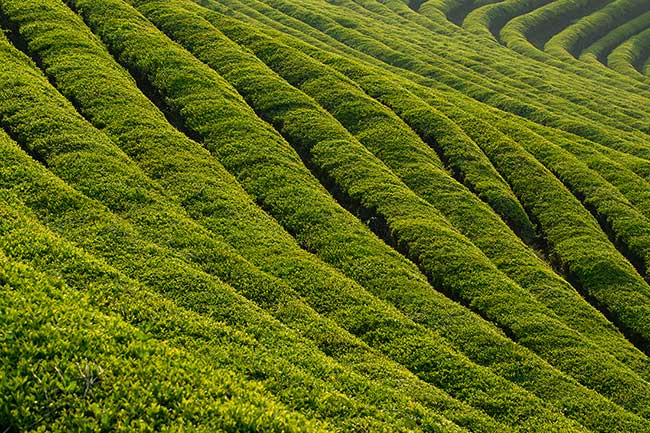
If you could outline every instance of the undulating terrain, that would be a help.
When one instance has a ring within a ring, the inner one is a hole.
[[[0,331],[0,433],[52,432],[463,432],[650,433],[650,0],[0,0]]]

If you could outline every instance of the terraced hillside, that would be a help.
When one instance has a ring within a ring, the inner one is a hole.
[[[650,2],[641,0],[0,0],[0,367],[0,433],[56,431],[395,432],[627,432],[650,432]]]

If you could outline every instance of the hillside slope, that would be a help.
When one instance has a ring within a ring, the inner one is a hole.
[[[650,432],[650,67],[650,5],[635,0],[0,0],[0,396],[0,432],[45,431],[413,432]]]

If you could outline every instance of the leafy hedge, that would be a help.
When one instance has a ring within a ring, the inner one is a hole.
[[[595,57],[600,63],[607,64],[607,57],[611,52],[616,47],[632,36],[642,31],[650,26],[650,11],[649,11],[621,24],[584,49],[580,56],[580,60],[589,60]]]
[[[525,79],[515,80],[507,74],[485,68],[482,63],[476,61],[462,49],[444,50],[430,48],[435,46],[422,41],[429,46],[415,45],[407,37],[416,37],[416,33],[395,37],[401,31],[394,25],[390,32],[377,25],[360,25],[349,18],[348,11],[326,5],[315,6],[309,2],[287,2],[283,0],[272,0],[271,5],[287,14],[296,17],[345,44],[392,66],[409,70],[426,77],[453,87],[481,101],[502,109],[548,125],[569,131],[609,146],[644,157],[648,157],[645,136],[625,126],[622,131],[606,128],[615,124],[611,118],[619,114],[618,110],[604,110],[602,104],[594,104],[590,98],[582,98],[578,103],[570,100],[571,90],[566,91],[570,94],[559,99],[550,92],[537,91],[534,86],[527,85]],[[428,50],[427,55],[422,55],[422,50]]]
[[[475,213],[471,219],[466,217],[468,211],[462,201],[445,199],[445,189],[451,189],[448,187],[422,189],[426,182],[421,180],[419,190],[417,184],[413,184],[414,191],[423,191],[422,196],[439,209],[478,246],[502,270],[523,287],[531,291],[542,302],[556,313],[568,325],[591,338],[625,363],[634,357],[633,368],[645,375],[649,373],[645,357],[613,330],[610,323],[590,306],[574,289],[552,272],[544,262],[525,248],[487,212],[480,213],[481,206],[474,207]],[[567,155],[568,159],[578,157],[619,189],[626,197],[620,197],[619,191],[613,191],[611,185],[603,185],[610,193],[618,196],[617,200],[632,202],[637,209],[622,209],[623,214],[632,213],[641,224],[648,216],[650,194],[646,191],[649,185],[645,180],[629,170],[610,160],[594,149],[595,143],[580,144],[577,137],[568,138],[555,131],[549,139],[577,155]],[[380,100],[390,106],[394,99],[394,94],[401,90],[394,84],[399,81],[399,77],[384,78],[370,68],[364,68],[335,56],[318,53],[315,56],[359,81],[364,87],[369,94],[379,95]],[[461,126],[479,131],[488,127],[473,115],[458,108],[438,95],[413,87],[413,92],[420,92],[434,106],[454,115],[455,121],[454,127],[462,131]],[[528,128],[534,128],[541,134],[548,134],[549,129],[527,121]],[[522,124],[527,124],[523,119],[512,119]],[[625,225],[630,221],[622,220],[621,224]],[[585,195],[591,200],[590,193]],[[632,159],[626,155],[625,160]],[[409,96],[415,98],[412,92]]]
[[[165,314],[168,321],[163,327],[169,330],[174,322],[174,307],[155,297],[148,297],[138,290],[125,302],[105,299],[108,291],[125,293],[129,284],[120,277],[111,278],[111,270],[67,245],[63,246],[31,219],[18,201],[4,196],[0,205],[2,217],[2,249],[13,255],[48,265],[61,260],[70,262],[63,272],[84,273],[85,265],[95,281],[104,280],[105,292],[99,291],[97,286],[83,286],[83,291],[76,291],[63,282],[55,270],[50,277],[0,253],[0,316],[4,344],[0,345],[0,359],[3,365],[1,387],[3,397],[0,407],[0,424],[5,431],[111,431],[149,431],[189,429],[196,431],[243,431],[294,432],[327,431],[295,413],[288,411],[257,383],[247,380],[242,373],[218,367],[214,360],[168,340],[164,342],[150,325],[161,327],[160,314]],[[191,317],[180,317],[175,332],[191,324]],[[207,340],[213,344],[225,330],[221,328]],[[22,241],[12,245],[13,232],[22,232]],[[131,317],[135,325],[124,322],[123,315]],[[189,345],[197,345],[194,339]]]
[[[519,141],[527,143],[532,137],[511,121],[500,119],[494,115],[486,115],[485,120],[506,132],[508,136],[493,132],[491,136],[477,133],[473,136],[510,183],[520,199],[537,221],[558,261],[568,274],[576,278],[579,286],[620,324],[643,350],[648,350],[648,340],[645,320],[638,320],[644,313],[647,303],[648,285],[630,264],[611,244],[593,217],[562,184],[537,161],[514,142]],[[561,210],[563,217],[558,219],[557,214]],[[516,166],[508,161],[518,161]]]
[[[650,48],[647,47],[650,40],[650,29],[647,29],[631,37],[613,50],[607,58],[607,63],[610,68],[622,73],[641,80],[648,80],[643,74],[645,65],[650,56]]]
[[[301,117],[313,119],[318,110],[313,107],[314,116],[305,116],[309,102],[305,99],[301,100],[297,93],[288,100],[278,99],[276,95],[290,92],[289,88],[278,91],[279,84],[276,79],[273,90],[278,93],[271,95],[271,88],[265,89],[260,89],[262,73],[260,69],[254,69],[253,75],[255,80],[248,79],[235,65],[240,65],[247,71],[253,70],[253,64],[245,66],[245,61],[226,49],[227,45],[214,38],[192,37],[189,31],[183,31],[182,24],[192,20],[185,15],[182,21],[172,19],[175,14],[173,10],[164,8],[157,3],[147,3],[142,8],[158,25],[180,38],[188,38],[188,43],[204,60],[208,61],[208,56],[215,56],[219,53],[223,55],[223,69],[227,77],[236,76],[235,84],[238,88],[248,99],[251,104],[261,110],[271,122],[279,126],[272,118],[282,118],[281,131],[290,131],[290,142],[301,143],[301,147],[308,143],[315,143],[321,137],[328,136],[330,141],[337,142],[335,138],[324,130],[325,126],[324,119],[318,122],[310,121],[315,125],[321,125],[322,131],[314,131],[317,135],[310,138],[304,131],[314,130],[303,127],[291,126],[296,122],[295,117],[288,114],[280,117],[282,113],[268,107],[269,101],[278,101],[283,110],[289,110],[293,104],[300,109]],[[299,70],[302,75],[315,76],[305,65],[297,66],[295,60],[302,58],[293,52],[289,57],[284,53],[276,53],[277,58],[292,58],[292,70]],[[318,88],[325,88],[330,89],[339,86],[327,85],[318,85],[315,81],[310,84]],[[186,29],[195,29],[201,27],[197,21],[187,25]],[[257,97],[261,97],[264,102],[258,104]],[[250,45],[257,53],[262,50]],[[204,36],[209,31],[205,30],[199,33]],[[362,163],[357,166],[366,166],[370,163]],[[218,62],[215,57],[211,57],[212,61]],[[290,106],[287,101],[295,101]],[[350,98],[341,98],[342,101]]]
[[[327,418],[349,429],[355,429],[386,416],[370,404],[357,402],[345,395],[337,387],[353,392],[374,387],[364,379],[328,358],[313,346],[270,317],[227,285],[187,263],[179,252],[153,244],[140,234],[141,224],[134,227],[113,215],[102,205],[81,195],[42,171],[30,167],[29,158],[11,147],[2,153],[11,173],[17,173],[5,180],[7,189],[19,192],[30,208],[50,227],[94,254],[105,259],[113,266],[188,309],[225,322],[259,340],[264,346],[257,345],[230,355],[232,363],[240,369],[250,369],[251,376],[264,378],[264,384],[284,402],[314,417]],[[146,189],[146,179],[113,148],[108,140],[84,121],[25,60],[4,43],[2,53],[7,73],[13,76],[13,86],[4,88],[1,121],[28,150],[38,149],[38,154],[49,168],[67,176],[72,184],[91,178],[96,191],[108,193],[113,207],[119,209],[136,208],[141,218],[160,224],[165,216],[163,212],[156,213],[145,206],[154,202],[155,192]],[[180,244],[187,242],[189,236],[181,237],[176,233],[175,240]],[[202,232],[196,224],[189,232],[197,236]],[[176,214],[176,227],[183,222],[183,214]],[[453,402],[443,394],[440,398],[454,408]],[[375,392],[363,392],[369,399],[376,397]],[[377,393],[379,401],[385,397],[380,389]],[[63,130],[45,126],[58,124]],[[75,147],[83,147],[86,153],[76,151]],[[93,174],[102,176],[102,181],[98,181]],[[157,234],[162,238],[165,233],[161,231]],[[31,98],[22,98],[26,92]],[[91,154],[94,158],[80,157]],[[389,424],[398,421],[384,420]]]
[[[166,191],[179,198],[187,210],[206,225],[219,231],[232,233],[229,238],[250,244],[245,248],[280,265],[320,269],[328,274],[321,280],[315,277],[312,283],[303,282],[305,287],[317,294],[327,289],[324,285],[338,277],[299,249],[282,230],[272,224],[272,220],[250,205],[246,206],[248,197],[227,181],[231,178],[222,174],[224,170],[203,150],[177,133],[153,107],[106,53],[95,48],[93,36],[86,30],[78,31],[81,25],[71,23],[63,27],[67,33],[67,44],[49,43],[71,11],[55,7],[56,3],[42,0],[36,10],[21,9],[25,4],[9,3],[6,8],[12,20],[21,23],[20,30],[30,41],[28,45],[39,57],[62,90],[96,123],[103,126],[148,172],[164,185]],[[405,401],[404,395],[415,395],[427,405],[447,405],[460,412],[465,410],[396,365],[368,350],[366,346],[315,313],[301,301],[296,293],[280,281],[261,278],[234,257],[224,258],[209,247],[205,240],[187,252],[187,259],[203,266],[211,256],[213,262],[207,269],[217,269],[218,275],[287,324],[318,343],[328,354],[390,387],[400,384],[402,397],[397,397],[392,390],[377,387],[376,393],[359,392],[358,397],[380,405],[390,405],[390,411],[410,411],[413,404]],[[293,262],[286,265],[287,259],[280,256],[276,251],[281,244],[287,248],[283,255],[294,257]],[[255,282],[247,288],[240,282],[244,274]],[[227,260],[227,273],[215,268],[222,260]],[[73,69],[65,67],[72,62],[76,65]],[[239,221],[230,222],[236,213]],[[223,209],[206,207],[217,204]],[[131,127],[138,132],[134,137]],[[266,248],[263,243],[273,243]],[[96,71],[103,72],[99,78]]]
[[[125,429],[259,431],[648,431],[650,397],[647,322],[650,207],[648,82],[637,72],[629,76],[564,55],[556,57],[534,49],[521,28],[513,35],[525,57],[470,29],[474,15],[511,5],[509,0],[477,9],[465,21],[466,29],[453,26],[475,5],[473,1],[345,0],[106,0],[7,0],[0,3],[0,18],[11,43],[0,37],[0,124],[16,142],[0,134],[0,270],[6,261],[22,271],[11,281],[32,281],[45,317],[61,306],[43,309],[48,296],[74,296],[65,312],[85,326],[112,321],[130,336],[157,351],[155,365],[168,377],[187,368],[192,374],[182,384],[166,381],[162,397],[138,376],[155,375],[111,351],[109,364],[135,373],[136,381],[121,381],[135,412],[88,411],[88,405],[110,403],[110,395],[100,393],[99,369],[78,368],[92,353],[81,359],[56,353],[58,342],[89,348],[58,333],[52,343],[28,336],[27,359],[47,344],[49,355],[71,366],[46,378],[60,381],[40,396],[24,367],[19,373],[35,397],[34,406],[18,404],[14,388],[11,406],[0,404],[0,427],[12,415],[9,431],[44,428],[50,418],[55,429]],[[558,2],[527,15],[543,20],[549,35],[567,23],[544,13],[566,6],[577,16],[600,4]],[[550,49],[597,36],[577,31],[592,20],[583,19],[547,44]],[[194,386],[212,389],[203,406],[187,397]],[[30,295],[17,299],[11,295],[0,302],[29,310]],[[67,392],[62,405],[52,405],[50,389]],[[642,72],[649,62],[641,52],[632,66]],[[238,391],[227,406],[222,390],[232,385]],[[513,17],[532,4],[520,1]],[[10,383],[0,368],[0,388]],[[79,377],[64,379],[76,367]]]
[[[142,55],[143,51],[144,45],[138,47],[122,45],[124,40],[124,36],[119,36],[121,33],[113,31],[114,29],[107,25],[112,21],[105,18],[101,21],[94,15],[86,13],[86,17],[94,28],[96,29],[113,50],[120,53],[119,57],[127,62],[132,55],[137,59],[138,54]],[[161,93],[166,96],[166,100],[172,107],[175,104],[187,104],[188,108],[190,105],[189,93],[187,89],[183,91],[177,88],[167,85],[166,82],[153,81],[154,87],[157,85],[165,90]],[[203,101],[207,100],[206,95],[210,94],[207,89],[213,89],[209,91],[213,94],[218,87],[213,85],[204,88],[203,92],[198,91],[198,83],[196,80],[193,84],[192,91],[197,94],[201,94],[201,98]],[[186,109],[179,108],[178,111],[185,114],[185,119],[188,124],[200,120],[205,122],[205,119],[214,118],[206,116],[196,117],[191,116]],[[393,338],[390,333],[385,333],[390,330],[384,326],[385,331],[383,332],[382,340],[388,342]],[[418,370],[418,374],[428,376],[430,381],[432,371],[425,371]],[[154,68],[149,64],[138,63],[139,69],[142,72],[145,67],[150,68]],[[402,331],[402,346],[409,341],[409,340]],[[247,171],[251,170],[257,165],[249,163],[245,166]],[[201,129],[207,131],[206,126],[197,127],[191,128],[196,131]],[[157,74],[161,74],[165,66],[155,65],[159,68]],[[428,362],[432,362],[436,358],[431,358],[432,352],[427,351],[429,358]],[[174,58],[178,59],[183,57],[180,52],[176,52]],[[164,50],[160,47],[160,51],[169,50],[171,46],[167,43]],[[213,133],[221,132],[221,128],[212,128]],[[413,368],[413,361],[407,359],[409,367]],[[221,161],[227,161],[227,159],[220,152]],[[256,142],[256,146],[259,146],[262,142],[259,137]],[[151,78],[156,76],[152,70],[148,75]],[[246,153],[237,152],[238,159]],[[149,40],[146,46],[151,47],[153,42]],[[130,41],[134,42],[135,36],[131,34]],[[165,69],[166,74],[171,74],[173,71]],[[240,177],[244,185],[246,185],[246,179]],[[148,54],[150,57],[153,50],[149,48]],[[281,153],[275,150],[274,155],[281,155]],[[123,20],[120,29],[125,29]],[[228,148],[221,144],[223,150],[228,150]],[[113,12],[110,17],[115,17],[117,13]],[[145,32],[139,32],[134,35],[141,35]],[[380,335],[374,333],[373,339]],[[420,340],[420,345],[427,340]],[[421,345],[420,350],[426,350]],[[450,375],[445,375],[447,381]],[[446,384],[447,388],[453,385]],[[206,138],[206,143],[210,140]],[[368,339],[368,334],[364,337]],[[213,143],[217,144],[216,139]],[[198,72],[198,68],[194,69]],[[184,95],[182,99],[180,95]],[[130,54],[127,57],[126,53]],[[364,332],[366,330],[359,330]]]
[[[548,42],[546,47],[546,51],[555,56],[560,57],[568,54],[578,58],[583,49],[590,45],[613,29],[646,12],[650,9],[650,5],[646,2],[642,0],[619,0],[608,4],[598,11],[579,20],[551,38]]]

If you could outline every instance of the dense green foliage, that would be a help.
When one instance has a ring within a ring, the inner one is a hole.
[[[27,210],[14,200],[2,201],[3,251],[47,266],[57,261],[70,262],[67,272],[77,280],[95,281],[109,290],[101,292],[98,287],[83,292],[74,290],[61,281],[1,255],[3,344],[3,403],[1,415],[5,429],[20,431],[41,429],[47,424],[49,431],[112,429],[120,431],[148,431],[196,426],[199,431],[314,431],[305,419],[284,409],[260,386],[229,370],[216,368],[210,357],[183,348],[197,344],[199,339],[187,342],[192,325],[205,330],[205,343],[214,344],[229,331],[220,326],[211,326],[204,320],[187,314],[136,287],[130,290],[128,281],[104,265],[56,238],[30,217]],[[114,294],[113,305],[107,306],[104,297],[115,282],[128,289]],[[119,317],[125,314],[141,327],[130,325]],[[167,315],[163,323],[160,314]]]
[[[584,49],[581,55],[581,59],[587,59],[592,56],[602,63],[606,63],[608,54],[615,48],[630,37],[650,27],[650,11],[642,14],[628,21],[624,22],[614,29],[610,31]]]
[[[583,20],[578,20],[575,24],[568,26],[565,30],[550,38],[546,46],[547,52],[559,57],[566,52],[572,56],[577,57],[583,49],[593,43],[599,38],[611,31],[614,28],[636,17],[650,9],[650,4],[642,0],[618,0],[607,5],[593,14],[585,16]]]
[[[0,392],[0,431],[66,431],[609,432],[650,432],[650,114],[648,2],[633,0],[0,0]]]
[[[632,36],[627,40],[614,49],[612,51],[607,58],[607,63],[611,68],[623,73],[639,79],[645,79],[640,75],[647,75],[647,70],[646,66],[647,62],[650,57],[650,29],[646,29]]]

